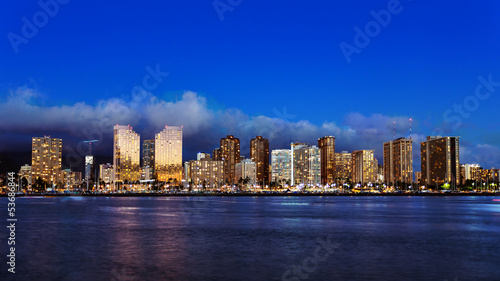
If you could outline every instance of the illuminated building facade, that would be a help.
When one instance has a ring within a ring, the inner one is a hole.
[[[276,150],[272,150],[271,155],[271,181],[276,183],[280,185],[290,184],[291,178],[291,149],[278,149]]]
[[[321,182],[321,163],[320,150],[317,146],[313,146],[301,144],[292,144],[293,158],[293,184],[296,185],[304,184],[305,185],[315,185]]]
[[[21,167],[19,172],[19,176],[22,180],[24,177],[27,181],[28,185],[31,185],[32,183],[32,169],[30,165],[26,164]]]
[[[143,142],[142,151],[143,159],[142,166],[145,167],[149,167],[151,172],[154,173],[155,157],[155,139],[150,139],[152,140],[144,140]]]
[[[248,184],[253,185],[257,183],[257,164],[250,159],[246,159],[236,164],[235,169],[235,171],[236,177],[238,181],[248,179],[247,185]]]
[[[197,152],[197,159],[198,161],[203,160],[211,160],[211,158],[210,154],[206,153],[199,152],[198,154]]]
[[[422,183],[421,182],[421,172],[414,172],[415,178],[415,182],[418,184]]]
[[[91,155],[86,155],[85,158],[85,180],[88,182],[94,179],[95,177],[95,173],[93,168],[94,166],[94,157]]]
[[[335,154],[336,178],[339,180],[343,183],[347,181],[352,180],[352,153],[350,153],[346,151],[343,151]]]
[[[140,176],[140,135],[134,132],[130,126],[116,125],[114,128],[114,140],[113,163],[113,168],[114,184],[127,181],[128,182],[134,182],[139,180]]]
[[[376,177],[378,162],[374,157],[374,150],[360,150],[352,152],[352,183],[359,183],[363,184],[372,183],[376,182]]]
[[[238,138],[236,138],[232,135],[228,135],[227,137],[220,140],[220,158],[224,163],[224,172],[225,182],[231,184],[235,184],[238,179],[236,179],[235,172],[236,165],[240,160],[240,142]]]
[[[326,136],[318,139],[318,146],[321,152],[321,184],[324,185],[328,184],[330,185],[334,183],[336,178],[335,171],[336,173],[335,156],[335,137],[331,136]]]
[[[32,166],[31,164],[32,178],[33,183],[38,177],[50,184],[56,184],[61,181],[62,163],[62,140],[57,138],[52,138],[46,136],[42,137],[36,137],[32,138]]]
[[[224,165],[223,161],[212,160],[209,158],[204,158],[200,160],[194,160],[186,162],[185,161],[186,181],[190,184],[203,187],[203,185],[207,188],[216,188],[222,186],[224,182]]]
[[[297,166],[296,162],[297,156],[296,150],[307,146],[307,144],[305,143],[304,143],[295,142],[291,143],[291,174],[290,172],[291,178],[291,186],[295,186],[296,184],[295,180],[296,176],[296,172]]]
[[[413,183],[413,152],[412,148],[413,144],[413,139],[405,139],[404,137],[393,141],[385,142],[383,145],[383,152],[384,180],[387,185],[391,184],[395,185],[397,183]]]
[[[261,136],[257,136],[256,138],[251,139],[250,144],[250,158],[256,165],[256,171],[257,183],[264,185],[268,184],[269,178],[269,141]]]
[[[62,187],[63,189],[72,190],[80,188],[80,184],[82,183],[82,173],[80,172],[71,171],[70,169],[64,169],[62,172]]]
[[[481,172],[482,168],[477,164],[461,164],[460,167],[460,174],[461,184],[465,183],[465,181],[470,180],[476,180],[480,179]]]
[[[421,142],[421,168],[423,184],[434,185],[441,185],[445,183],[458,184],[460,179],[459,158],[459,137],[440,137],[428,136],[426,141]]]
[[[152,180],[154,175],[151,167],[147,166],[148,167],[141,167],[141,172],[140,179],[143,180]]]
[[[99,167],[99,172],[100,170],[99,176],[100,174],[100,180],[107,184],[111,183],[113,180],[113,166],[109,163],[105,164],[101,164]]]
[[[154,159],[155,163],[154,165],[158,181],[166,181],[176,182],[180,184],[182,179],[182,152],[183,130],[182,126],[165,126],[165,129],[155,136],[155,154]]]
[[[481,169],[479,173],[479,179],[477,179],[483,182],[484,185],[484,182],[491,182],[498,181],[499,177],[499,169],[491,168],[493,169]]]
[[[217,148],[213,150],[212,159],[218,161],[222,161],[221,150],[220,148]]]

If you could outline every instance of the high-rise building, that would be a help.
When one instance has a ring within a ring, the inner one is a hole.
[[[352,179],[353,183],[359,183],[363,184],[372,183],[376,182],[377,164],[378,163],[374,157],[374,150],[359,150],[352,153]]]
[[[217,148],[213,150],[213,155],[212,159],[216,161],[222,161],[221,150],[220,148]]]
[[[111,183],[113,179],[113,166],[109,163],[105,164],[101,164],[99,167],[100,175],[100,180],[107,184]]]
[[[445,183],[458,184],[460,179],[459,160],[459,137],[454,137],[428,136],[426,141],[421,142],[421,168],[423,183],[430,185],[440,185]]]
[[[307,185],[315,185],[321,183],[321,163],[320,150],[317,146],[313,145],[313,146],[301,144],[292,144],[293,158],[293,181],[294,185],[298,185],[302,184]]]
[[[214,188],[219,187],[223,185],[224,181],[223,161],[212,160],[208,158],[204,158],[200,160],[193,160],[186,162],[185,161],[186,180],[189,183],[193,185],[208,188]]]
[[[278,149],[276,150],[272,150],[271,155],[271,181],[279,185],[291,184],[291,149]]]
[[[114,128],[114,142],[113,165],[113,174],[114,178],[113,183],[134,182],[140,180],[140,137],[130,126],[116,125]]]
[[[336,177],[341,183],[344,183],[349,180],[352,180],[352,153],[350,153],[346,151],[341,151],[343,152],[335,153]]]
[[[87,182],[88,183],[95,178],[95,173],[93,168],[94,166],[94,157],[91,155],[86,155],[85,158],[85,179]]]
[[[479,173],[479,178],[476,180],[479,180],[483,182],[483,185],[488,182],[490,183],[496,181],[498,181],[499,175],[499,169],[491,168],[493,169],[481,169]]]
[[[155,152],[155,139],[150,139],[152,140],[144,140],[142,149],[143,155],[143,162],[142,166],[145,167],[150,167],[151,172],[154,174]]]
[[[305,143],[293,142],[295,143],[291,143],[291,186],[295,186],[296,184],[295,180],[296,176],[296,155],[297,155],[295,151],[300,148],[305,147],[308,145]]]
[[[256,184],[257,176],[257,164],[249,159],[246,159],[236,164],[235,169],[235,174],[238,181],[241,180],[239,179],[244,180],[248,179],[248,180],[247,184],[251,184],[252,185]]]
[[[62,187],[68,190],[77,189],[79,188],[81,183],[82,183],[82,173],[80,172],[72,171],[69,169],[66,169],[62,170],[62,179],[63,183]]]
[[[268,184],[269,178],[269,141],[261,136],[257,136],[256,138],[251,139],[250,144],[250,160],[256,163],[256,171],[257,183],[264,185]]]
[[[35,182],[39,178],[50,184],[56,184],[61,181],[62,163],[62,140],[45,136],[43,137],[36,137],[32,138],[32,163],[31,167],[32,171],[32,181]]]
[[[232,135],[228,135],[227,137],[220,140],[220,155],[221,159],[224,163],[224,172],[225,182],[231,184],[235,184],[237,181],[235,174],[235,168],[236,164],[240,162],[240,142],[238,138],[236,138]]]
[[[413,183],[413,154],[412,150],[413,140],[402,137],[393,141],[385,142],[383,145],[384,157],[383,161],[384,171],[384,180],[387,185],[401,183]]]
[[[155,136],[155,169],[158,181],[169,181],[180,184],[182,179],[182,144],[183,130],[182,126],[165,126],[165,129]]]
[[[482,168],[477,164],[461,164],[460,167],[460,180],[462,184],[466,182],[464,181],[471,180],[476,180],[480,178],[480,172]]]
[[[321,152],[321,184],[324,185],[328,184],[331,185],[335,182],[336,177],[335,172],[336,172],[335,157],[335,137],[331,136],[326,136],[318,139],[318,146]]]

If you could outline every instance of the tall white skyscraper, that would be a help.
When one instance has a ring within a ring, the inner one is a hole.
[[[284,185],[288,183],[289,184],[291,180],[291,149],[278,149],[276,150],[272,150],[271,155],[271,181],[280,184]]]
[[[293,157],[292,185],[297,185],[301,184],[308,185],[315,185],[321,182],[321,157],[320,150],[317,146],[313,145],[299,144],[295,143],[291,145],[292,149]]]

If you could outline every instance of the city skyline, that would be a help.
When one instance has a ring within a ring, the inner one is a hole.
[[[120,151],[119,147],[125,147],[125,170],[129,173],[134,170],[136,175],[126,177],[135,180],[140,178],[141,169],[151,167],[151,162],[155,166],[159,165],[158,161],[180,166],[174,170],[181,173],[177,178],[179,181],[182,177],[182,164],[193,160],[181,161],[182,157],[183,141],[182,134],[183,126],[165,126],[165,129],[157,134],[157,139],[140,141],[141,137],[140,133],[135,132],[129,125],[117,125],[114,127],[115,133],[115,141],[113,153],[116,154],[113,167],[116,171],[115,167],[117,162],[119,163]],[[341,155],[346,154],[354,159],[357,153],[362,153],[360,157],[366,157],[366,152],[369,152],[369,159],[376,162],[370,166],[372,166],[369,178],[373,178],[377,171],[378,164],[382,165],[382,173],[385,177],[384,182],[411,182],[405,178],[413,178],[414,172],[421,172],[421,169],[413,170],[413,165],[410,164],[414,161],[412,152],[413,148],[413,139],[406,139],[403,137],[397,139],[382,143],[383,158],[379,160],[373,152],[376,150],[356,149],[351,152],[345,151],[335,151],[335,137],[331,136],[325,136],[318,139],[319,147],[312,144],[296,142],[289,144],[297,150],[302,148],[309,149],[315,149],[314,155],[320,158],[321,154],[326,152],[322,152],[321,147],[324,147],[327,140],[330,140],[331,146],[329,153],[334,153],[334,157],[327,161],[332,162],[334,167],[332,179],[342,178],[345,172],[339,171],[345,169],[338,166],[345,165],[341,159]],[[228,155],[235,159],[230,161],[225,169],[229,171],[228,177],[232,177],[236,181],[234,174],[235,165],[245,159],[244,155],[237,153],[241,152],[239,139],[232,135],[228,135],[220,140],[221,147],[225,147],[224,155],[219,155],[220,147],[213,149],[213,157],[208,153],[200,151],[195,159],[199,161],[206,157],[212,160],[224,160]],[[426,158],[426,151],[431,149],[426,144],[431,141],[442,140],[448,140],[448,147],[451,138],[457,144],[453,146],[453,150],[457,155],[452,165],[455,165],[453,175],[446,176],[450,182],[452,178],[458,183],[460,175],[459,165],[472,165],[473,168],[481,167],[486,169],[495,167],[489,167],[476,163],[465,162],[459,159],[459,154],[460,146],[458,142],[459,137],[447,136],[427,136],[426,141],[416,144],[420,146],[419,152],[419,158]],[[31,153],[31,164],[35,163],[35,158],[54,158],[49,155],[40,154],[41,149],[34,145],[39,142],[48,142],[50,147],[50,142],[56,141],[58,152],[58,160],[59,170],[63,170],[62,160],[65,156],[61,153],[62,139],[52,138],[48,136],[43,137],[33,137]],[[281,153],[287,150],[289,154],[292,150],[283,148],[273,149],[268,152],[269,141],[261,136],[258,136],[250,140],[250,149],[252,149],[252,142],[257,141],[264,142],[265,146],[261,150],[267,154],[267,159],[260,158],[261,161],[269,161],[267,165],[268,168],[262,177],[266,175],[266,179],[271,179],[273,171],[272,162],[274,153]],[[328,164],[321,160],[317,165],[318,173],[322,179],[322,184],[331,183],[335,181],[324,182],[323,177],[327,176],[323,170]],[[438,160],[446,165],[450,165],[448,160],[451,156],[442,154],[441,158],[445,157],[443,161]],[[85,160],[84,172],[88,174],[87,161],[89,156],[94,160],[92,155],[83,156]],[[159,150],[163,156],[159,160],[156,156],[155,150]],[[169,146],[168,150],[162,151],[159,147],[164,145]],[[102,165],[107,163],[97,163],[91,162],[92,166],[97,165]],[[163,137],[163,141],[159,142],[160,135]],[[432,171],[434,169],[428,168],[424,170]],[[422,168],[426,165],[422,162],[421,166]],[[157,149],[150,149],[156,145]],[[150,173],[155,174],[154,169]],[[134,165],[136,168],[129,168]],[[350,170],[347,174],[353,173]],[[289,169],[293,170],[290,165]],[[292,172],[289,173],[291,178]],[[388,161],[384,161],[387,157]],[[333,172],[326,172],[329,174]],[[256,175],[258,179],[258,172]]]
[[[496,44],[500,38],[494,28],[500,20],[493,11],[500,9],[500,3],[456,3],[451,6],[436,2],[431,8],[423,3],[401,1],[401,12],[393,15],[390,23],[362,49],[355,45],[356,27],[362,30],[374,20],[373,14],[387,8],[388,1],[368,3],[321,3],[317,6],[304,6],[293,2],[286,5],[271,4],[258,1],[239,5],[231,12],[226,12],[222,21],[211,3],[159,3],[137,7],[128,3],[102,7],[103,11],[73,2],[60,6],[57,14],[26,43],[20,43],[16,51],[6,35],[0,49],[6,55],[0,73],[0,131],[4,137],[0,139],[0,153],[13,154],[29,150],[32,136],[48,134],[65,140],[63,153],[84,156],[86,151],[77,149],[80,140],[99,139],[93,146],[95,156],[110,156],[108,148],[114,139],[110,129],[116,124],[129,124],[146,139],[152,139],[165,123],[185,125],[185,162],[200,151],[212,152],[214,142],[230,132],[246,142],[260,134],[270,140],[270,149],[285,148],[292,141],[314,143],[317,137],[332,135],[337,138],[336,147],[339,151],[359,149],[375,149],[375,158],[383,159],[379,143],[392,139],[394,120],[397,137],[409,137],[409,118],[413,118],[413,140],[420,142],[430,135],[459,135],[463,137],[461,156],[464,162],[500,167],[500,138],[497,119],[490,117],[496,109],[500,77]],[[31,21],[34,14],[43,10],[36,2],[29,6],[13,2],[5,4],[10,12],[2,18],[4,34],[22,35],[24,17]],[[170,27],[196,15],[196,21],[188,23],[189,32],[174,32]],[[339,46],[343,43],[359,48],[359,52],[350,55],[350,63]],[[83,20],[82,14],[90,14],[96,20],[84,26],[74,25],[75,21]],[[469,13],[483,15],[467,22],[455,15]],[[114,23],[132,27],[129,33],[115,32]],[[249,27],[244,23],[257,16],[263,20]],[[443,22],[441,14],[454,15]],[[418,147],[413,147],[414,156],[418,155]],[[128,13],[139,14],[131,20]],[[249,158],[249,149],[241,153]],[[193,45],[192,38],[201,39]],[[420,166],[417,159],[413,170]],[[68,62],[79,67],[68,67]]]
[[[213,150],[214,156],[200,151],[195,159],[181,163],[183,146],[183,126],[166,126],[163,130],[156,134],[155,140],[144,140],[140,148],[141,137],[131,126],[117,124],[114,128],[113,164],[95,163],[92,154],[85,156],[85,173],[82,182],[82,172],[62,167],[62,140],[48,136],[32,138],[31,165],[27,164],[20,168],[19,173],[29,185],[35,182],[38,187],[44,184],[68,188],[78,183],[87,183],[87,191],[97,180],[112,185],[114,190],[120,184],[158,181],[180,186],[186,182],[213,188],[227,184],[247,184],[261,186],[275,185],[335,187],[354,184],[370,187],[381,184],[385,187],[402,186],[410,186],[414,183],[427,186],[453,186],[471,184],[470,180],[486,182],[500,180],[500,169],[484,167],[474,163],[464,163],[460,161],[459,136],[427,136],[426,141],[420,143],[421,171],[413,171],[412,139],[400,138],[383,143],[384,158],[382,165],[374,155],[374,150],[360,150],[335,152],[335,136],[318,137],[318,146],[305,143],[292,142],[289,149],[275,149],[268,153],[269,141],[261,136],[257,136],[250,141],[252,159],[246,159],[240,152],[240,140],[232,135],[220,139],[220,147]],[[259,174],[258,167],[267,162],[266,169],[261,169]],[[157,169],[153,170],[151,166],[152,158]],[[84,141],[90,144],[94,141]]]
[[[4,1],[0,14],[0,183],[0,201],[4,202],[0,249],[7,249],[1,274],[24,280],[408,280],[496,280],[500,274],[498,244],[500,201],[500,121],[496,116],[500,99],[500,1],[415,1],[411,0],[341,1],[264,1],[260,0],[106,1],[39,0],[35,1]]]

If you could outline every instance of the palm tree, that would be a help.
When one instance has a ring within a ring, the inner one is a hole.
[[[250,178],[248,176],[243,180],[243,184],[248,184],[250,182]]]

